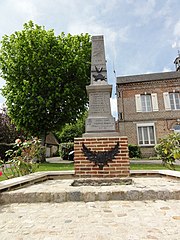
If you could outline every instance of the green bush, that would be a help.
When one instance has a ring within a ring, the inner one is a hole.
[[[41,145],[41,141],[36,138],[32,138],[34,139],[26,140],[22,143],[21,139],[16,139],[13,149],[6,151],[6,156],[8,157],[8,161],[4,162],[2,159],[0,162],[0,167],[2,170],[3,174],[7,179],[15,177],[23,176],[34,172],[38,166],[38,162],[40,161],[42,153],[44,149]]]
[[[128,147],[129,153],[129,157],[132,158],[141,158],[141,154],[140,147],[137,145],[129,144]]]
[[[61,143],[72,142],[74,141],[74,138],[79,137],[83,136],[82,135],[85,131],[85,121],[87,117],[87,112],[86,112],[74,123],[68,124],[68,123],[64,125],[64,126],[61,130],[56,132],[56,135]]]
[[[162,138],[159,140],[159,144],[156,144],[155,149],[159,157],[168,168],[173,169],[174,169],[174,164],[176,160],[180,160],[180,133],[173,133],[166,136],[167,137]]]
[[[69,153],[74,150],[74,143],[72,142],[69,142],[65,143],[61,143],[59,146],[59,153],[60,157],[64,160],[67,160],[69,156]]]
[[[0,159],[3,160],[7,161],[8,159],[6,155],[6,151],[11,150],[13,149],[14,145],[14,143],[10,144],[11,143],[0,143]]]

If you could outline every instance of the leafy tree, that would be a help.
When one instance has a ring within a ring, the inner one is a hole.
[[[44,27],[36,25],[32,21],[25,23],[22,31],[19,31],[9,36],[4,35],[0,52],[0,61],[1,77],[6,80],[6,85],[3,89],[3,95],[5,96],[8,109],[8,113],[17,127],[22,129],[27,132],[44,140],[47,132],[58,129],[68,122],[73,122],[86,109],[87,99],[85,86],[90,82],[90,59],[91,47],[90,36],[86,34],[77,35],[73,36],[69,34],[66,36],[63,32],[60,36],[55,36],[54,31],[50,30],[46,31]]]
[[[16,129],[15,125],[11,123],[10,117],[7,115],[7,111],[6,108],[2,108],[4,109],[1,109],[0,114],[0,143],[13,143],[18,136],[19,138],[19,133]]]
[[[87,116],[87,112],[86,112],[74,123],[68,124],[68,123],[64,125],[61,131],[56,132],[56,135],[61,143],[69,142],[73,142],[75,137],[81,137],[82,135],[85,131],[85,120]]]
[[[7,114],[7,110],[4,106],[4,108],[0,109],[0,159],[8,159],[4,156],[6,155],[5,152],[10,149],[14,146],[15,139],[18,138],[24,139],[25,136],[24,135],[22,131],[17,131],[17,130],[14,124],[13,125],[10,118]]]

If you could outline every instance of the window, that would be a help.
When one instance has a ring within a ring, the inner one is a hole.
[[[142,112],[151,112],[152,110],[151,95],[147,94],[149,95],[141,95],[141,106]]]
[[[137,112],[147,112],[158,111],[158,107],[157,94],[155,93],[151,93],[153,94],[139,94],[135,95],[136,109]]]
[[[173,92],[167,93],[169,92],[165,92],[163,93],[164,99],[165,110],[180,110],[180,92]]]
[[[180,125],[178,124],[176,125],[171,129],[176,133],[180,133]]]
[[[156,141],[155,140],[155,135],[154,124],[138,124],[137,126],[138,140],[138,144],[141,145],[155,145]]]
[[[169,96],[171,108],[173,110],[180,109],[180,93],[178,92],[174,92],[176,93],[169,93]]]

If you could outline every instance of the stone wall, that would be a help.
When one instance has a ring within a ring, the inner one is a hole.
[[[128,142],[127,137],[95,137],[91,138],[75,138],[74,145],[74,152],[75,150],[74,156],[75,176],[81,178],[111,178],[124,177],[128,177],[130,173],[130,166],[128,152]],[[119,149],[118,154],[116,154],[114,159],[112,159],[112,162],[108,162],[108,166],[104,166],[103,170],[100,170],[98,166],[94,166],[94,163],[89,161],[82,151],[82,144],[83,144],[92,151],[100,152],[107,151],[108,151],[115,147],[116,144],[119,143]]]

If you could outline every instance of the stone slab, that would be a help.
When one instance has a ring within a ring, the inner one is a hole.
[[[54,202],[82,201],[88,202],[95,201],[107,201],[111,200],[134,201],[157,200],[180,200],[180,190],[179,186],[180,182],[180,173],[173,176],[173,171],[163,170],[165,171],[160,171],[160,174],[157,178],[157,176],[131,177],[134,184],[128,185],[100,186],[87,186],[75,187],[71,186],[73,179],[68,179],[48,180],[44,182],[40,183],[14,190],[3,192],[0,193],[0,204],[21,203]],[[58,175],[57,171],[54,175]],[[150,173],[157,173],[157,171],[153,172]],[[170,172],[172,172],[170,179]],[[146,175],[148,172],[146,170]],[[49,172],[47,175],[51,173]]]

